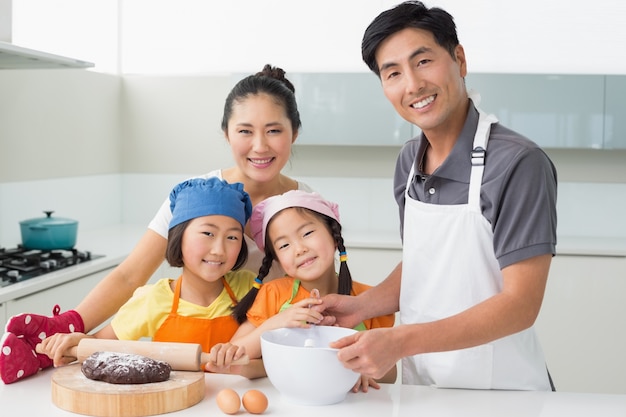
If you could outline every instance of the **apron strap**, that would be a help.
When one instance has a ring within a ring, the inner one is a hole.
[[[292,291],[291,296],[288,300],[284,302],[282,306],[280,307],[279,312],[281,312],[290,307],[293,300],[297,294],[298,291],[301,284],[301,280],[295,279],[293,284],[292,287]]]
[[[176,315],[177,313],[179,303],[180,293],[182,285],[182,275],[177,279],[176,283],[170,315]]]
[[[468,94],[479,113],[479,119],[476,133],[474,139],[473,148],[470,154],[471,162],[472,166],[471,170],[468,203],[471,209],[480,211],[480,192],[486,156],[487,143],[489,139],[491,125],[498,122],[497,116],[491,114],[487,114],[478,108],[481,98],[479,93],[474,90],[470,90]],[[416,160],[411,167],[406,183],[405,191],[408,197],[408,190],[415,172]]]
[[[484,166],[486,157],[487,143],[489,139],[490,130],[492,124],[498,121],[496,117],[492,114],[486,114],[479,109],[479,119],[476,133],[474,139],[473,148],[470,154],[472,168],[471,169],[468,199],[468,203],[470,210],[480,212],[480,192],[484,170]]]
[[[179,305],[180,293],[182,285],[182,274],[176,282],[173,300],[170,314],[177,315],[178,305]],[[234,306],[238,305],[238,301],[234,293],[224,277],[222,276],[221,280],[225,289],[229,295]]]

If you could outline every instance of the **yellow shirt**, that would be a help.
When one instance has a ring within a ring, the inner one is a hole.
[[[152,338],[171,311],[174,293],[171,289],[170,284],[173,280],[165,277],[154,284],[148,284],[137,289],[129,301],[122,306],[111,322],[112,327],[118,339],[123,340],[137,340],[144,337]],[[186,317],[212,318],[230,315],[232,311],[232,301],[227,291],[223,290],[215,301],[210,306],[200,306],[181,299],[179,300],[178,314]],[[256,274],[246,270],[240,270],[226,274],[225,279],[239,301],[247,294],[252,286]]]

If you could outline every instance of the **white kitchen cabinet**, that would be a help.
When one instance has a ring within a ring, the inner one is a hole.
[[[53,308],[57,303],[61,307],[61,312],[75,308],[88,292],[105,276],[113,269],[109,268],[53,287],[5,302],[4,317],[0,314],[0,319],[2,319],[2,328],[3,330],[7,320],[14,315],[27,312],[42,315],[51,316]]]
[[[466,79],[467,88],[477,90],[481,96],[480,106],[484,111],[495,114],[503,125],[524,135],[542,147],[555,148],[587,148],[598,149],[603,147],[603,132],[605,97],[605,77],[601,75],[501,74],[489,73],[469,73]],[[585,106],[580,106],[580,97],[584,97]]]
[[[401,145],[413,136],[412,125],[398,115],[390,103],[385,98],[378,77],[369,73],[291,73],[290,79],[294,85],[300,114],[304,124],[297,141],[301,145],[335,145],[384,146]]]
[[[571,256],[557,255],[553,260],[542,307],[536,326],[556,388],[561,391],[611,393],[626,394],[626,302],[626,257],[594,256]]]
[[[480,107],[487,112],[494,113],[502,124],[526,136],[544,148],[610,149],[626,147],[623,97],[626,90],[626,77],[617,75],[585,74],[543,74],[471,73],[466,76],[467,90],[476,90],[481,96]],[[371,73],[296,73],[290,73],[290,80],[294,83],[303,125],[298,141],[299,145],[326,145],[399,146],[419,133],[419,129],[401,118],[385,98],[379,80]],[[585,97],[585,106],[580,106],[580,97]],[[243,74],[236,74],[233,80],[239,80]]]

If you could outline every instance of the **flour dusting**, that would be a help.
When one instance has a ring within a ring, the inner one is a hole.
[[[167,362],[156,360],[142,355],[125,353],[109,352],[102,351],[93,353],[83,363],[81,369],[84,375],[89,379],[102,381],[115,384],[140,384],[166,381],[170,377],[171,367]]]

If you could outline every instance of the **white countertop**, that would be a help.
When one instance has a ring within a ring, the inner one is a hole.
[[[497,391],[439,389],[421,386],[412,386],[397,384],[383,384],[380,390],[371,390],[367,393],[349,393],[343,402],[326,406],[301,406],[284,402],[267,378],[248,380],[239,376],[212,374],[205,374],[206,394],[201,402],[187,409],[167,414],[173,416],[224,416],[217,406],[215,400],[216,395],[222,388],[231,387],[241,396],[249,389],[259,389],[268,397],[269,405],[264,414],[272,417],[287,416],[311,417],[356,415],[367,416],[480,417],[553,417],[587,417],[591,416],[614,417],[626,415],[626,395],[555,392]],[[29,378],[10,385],[0,384],[0,409],[3,415],[74,416],[78,415],[60,409],[53,404],[51,398],[51,376],[55,370],[50,368]],[[237,415],[250,415],[242,408]]]

